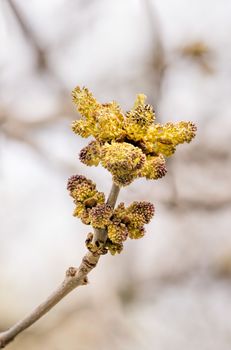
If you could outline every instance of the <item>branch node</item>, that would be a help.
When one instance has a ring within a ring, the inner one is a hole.
[[[73,267],[69,267],[66,272],[66,277],[74,277],[75,276],[77,272],[77,268]]]
[[[96,239],[93,243],[93,238],[94,238],[92,233],[89,233],[85,242],[87,249],[91,252],[93,256],[97,257],[99,255],[103,255],[107,254],[107,250],[105,247],[105,242],[100,239]]]
[[[87,275],[83,280],[83,281],[82,285],[86,285],[89,284],[89,279],[88,281]]]

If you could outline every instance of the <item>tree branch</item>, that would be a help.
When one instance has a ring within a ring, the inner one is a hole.
[[[120,187],[113,183],[112,186],[110,193],[107,200],[107,204],[111,206],[113,209],[115,206],[115,205],[120,189]],[[94,234],[93,243],[99,242],[99,244],[104,244],[106,241],[107,237],[107,233],[105,229],[94,229]]]
[[[113,183],[109,196],[107,202],[107,204],[114,208],[117,200],[120,189],[120,187]]]
[[[93,268],[95,268],[98,262],[100,257],[100,253],[95,253],[87,252],[83,258],[79,268],[71,267],[68,268],[64,281],[58,287],[45,301],[38,306],[29,314],[23,319],[4,332],[0,333],[0,348],[4,348],[7,344],[14,340],[15,337],[33,324],[37,321],[50,310],[58,303],[68,294],[73,290],[78,287],[82,285],[86,285],[88,282],[87,276]],[[107,202],[110,205],[114,208],[120,189],[117,185],[113,184]],[[103,230],[95,230],[95,239],[97,239],[103,235],[105,243],[107,236],[106,230],[102,229]]]
[[[18,7],[13,0],[8,0],[8,3],[10,7],[13,14],[18,22],[19,25],[25,37],[30,44],[36,54],[37,62],[37,68],[39,69],[43,69],[47,68],[48,64],[47,65],[46,53],[45,51],[39,44],[35,34],[28,23],[25,19],[22,13]]]

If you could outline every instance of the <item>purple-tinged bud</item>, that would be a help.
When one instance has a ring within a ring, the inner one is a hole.
[[[83,184],[87,184],[92,190],[96,188],[96,185],[90,180],[85,177],[86,176],[80,175],[73,175],[68,179],[67,188],[68,191],[72,191],[79,185]]]
[[[93,207],[90,213],[91,225],[96,228],[103,228],[107,226],[110,222],[110,218],[113,212],[112,208],[109,205],[105,204],[98,204],[97,206]]]
[[[154,215],[155,211],[154,205],[152,203],[144,201],[138,202],[139,201],[134,201],[127,209],[127,211],[129,214],[130,217],[130,214],[135,216],[140,217],[140,221],[142,221],[142,224],[146,224],[150,222],[150,221]]]
[[[128,231],[126,225],[121,223],[121,224],[110,223],[112,224],[108,225],[108,238],[114,243],[119,243],[119,244],[126,240],[128,235]]]
[[[100,160],[100,152],[101,146],[99,142],[97,141],[92,141],[85,147],[80,151],[79,158],[81,162],[89,166],[96,166],[99,164]]]
[[[138,239],[142,238],[145,234],[145,230],[143,226],[137,227],[129,226],[128,230],[128,234],[129,238],[134,239]]]

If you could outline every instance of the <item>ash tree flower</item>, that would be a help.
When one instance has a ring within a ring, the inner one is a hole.
[[[91,224],[91,219],[90,215],[92,210],[97,206],[105,202],[105,197],[103,193],[96,190],[96,185],[92,181],[81,175],[74,175],[68,179],[67,188],[69,190],[70,196],[74,198],[74,202],[76,205],[73,215],[81,219],[83,223],[87,224]]]
[[[78,87],[73,90],[73,100],[77,108],[78,112],[82,115],[81,119],[77,120],[72,123],[72,128],[75,133],[83,137],[93,136],[94,140],[81,150],[79,155],[80,161],[89,166],[97,166],[100,164],[108,170],[112,175],[113,181],[120,187],[127,186],[137,178],[144,177],[147,179],[158,179],[164,176],[166,172],[165,158],[173,155],[178,145],[185,142],[189,143],[194,138],[196,131],[196,126],[191,122],[185,122],[183,121],[175,123],[170,122],[162,125],[155,122],[155,115],[153,107],[146,103],[146,96],[142,94],[137,95],[134,107],[126,113],[122,112],[120,106],[115,102],[100,104],[87,89]]]
[[[132,183],[135,179],[143,177],[149,180],[157,180],[166,175],[166,158],[172,156],[179,144],[188,143],[196,136],[196,126],[191,122],[182,121],[175,123],[169,122],[163,125],[156,122],[156,117],[153,107],[146,103],[146,96],[138,93],[133,108],[124,114],[117,102],[99,103],[87,88],[76,87],[72,92],[73,99],[81,118],[72,122],[72,130],[83,138],[94,137],[80,152],[79,157],[81,162],[88,166],[96,166],[101,165],[111,173],[113,182],[118,188],[127,186]],[[122,202],[114,209],[106,202],[104,194],[96,189],[96,185],[90,180],[80,175],[69,178],[67,187],[74,200],[75,206],[74,215],[80,218],[83,223],[92,226],[94,230],[105,230],[106,238],[101,252],[110,251],[113,255],[122,251],[124,242],[129,238],[136,239],[143,237],[145,233],[145,225],[149,223],[154,214],[154,206],[148,202],[134,202],[126,208]],[[87,245],[89,249],[96,251],[92,240],[87,239]]]

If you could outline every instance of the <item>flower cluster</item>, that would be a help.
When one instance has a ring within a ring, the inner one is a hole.
[[[111,218],[111,221],[107,227],[108,239],[107,243],[109,243],[108,248],[112,254],[114,254],[121,251],[123,247],[123,243],[128,237],[132,239],[138,239],[144,236],[145,232],[144,225],[149,223],[152,218],[154,214],[154,208],[153,204],[145,201],[140,202],[134,202],[128,207],[126,209],[124,203],[120,203],[116,209],[115,209]]]
[[[137,178],[142,177],[149,179],[159,179],[166,174],[166,163],[165,158],[171,156],[176,151],[176,146],[185,142],[189,143],[196,134],[196,126],[190,122],[167,123],[163,125],[155,123],[155,114],[153,108],[145,102],[147,96],[139,94],[132,109],[126,113],[122,112],[118,104],[114,102],[103,104],[99,103],[88,89],[78,87],[73,90],[73,100],[77,107],[78,112],[83,116],[72,123],[72,128],[75,133],[85,138],[92,136],[94,139],[80,151],[79,157],[81,162],[88,166],[96,166],[100,164],[112,174],[114,186],[119,187],[128,185]],[[126,208],[123,202],[114,209],[114,200],[105,201],[105,195],[96,189],[96,185],[92,181],[81,175],[75,175],[68,179],[67,188],[75,203],[74,215],[80,218],[84,224],[90,225],[94,228],[95,234],[89,233],[86,240],[86,245],[92,254],[105,254],[109,251],[113,255],[122,251],[124,242],[129,238],[136,239],[143,237],[145,233],[144,225],[149,223],[154,214],[154,205],[145,201],[140,202],[136,201]]]
[[[104,167],[111,172],[114,183],[120,186],[127,186],[135,179],[141,177],[148,179],[157,179],[162,177],[166,174],[165,157],[171,156],[175,151],[177,145],[186,142],[190,142],[195,135],[196,131],[195,125],[191,122],[167,123],[163,125],[159,124],[155,124],[155,114],[152,106],[145,103],[146,96],[142,94],[138,94],[133,108],[128,112],[124,114],[116,102],[101,104],[94,98],[87,88],[76,87],[73,92],[73,100],[77,107],[78,112],[82,115],[82,118],[73,122],[72,128],[75,133],[83,137],[93,136],[95,140],[90,142],[86,147],[80,151],[80,161],[89,166],[96,166],[100,163]]]
[[[96,185],[92,181],[81,175],[74,175],[68,179],[67,190],[68,190],[76,205],[73,215],[79,217],[84,224],[91,224],[93,220],[92,211],[95,210],[99,206],[104,205],[105,197],[103,193],[96,190]]]
[[[123,243],[127,238],[136,239],[143,237],[145,231],[143,226],[150,221],[154,214],[154,207],[151,203],[143,201],[144,202],[133,202],[129,207],[125,207],[124,203],[120,203],[115,210],[105,203],[105,198],[102,192],[97,191],[96,186],[92,181],[81,175],[74,175],[68,179],[67,188],[76,206],[73,215],[79,217],[83,223],[88,225],[91,224],[93,228],[100,229],[105,229],[107,233],[107,239],[105,248],[113,254],[121,252],[123,248]]]

